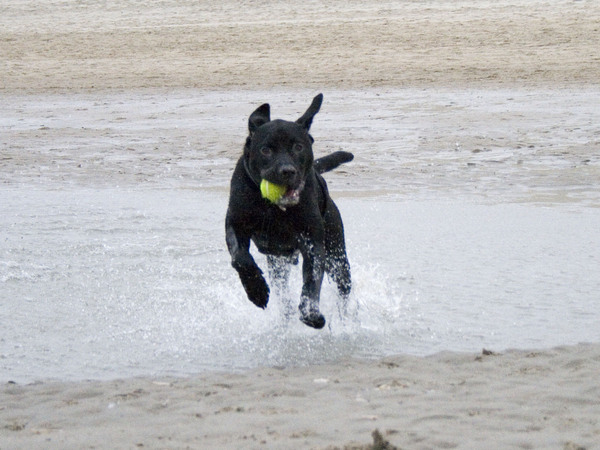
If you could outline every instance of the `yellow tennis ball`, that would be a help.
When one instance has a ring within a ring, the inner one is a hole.
[[[263,178],[260,185],[260,190],[263,198],[265,198],[274,203],[276,203],[285,193],[287,189],[285,186],[275,184],[270,182]]]

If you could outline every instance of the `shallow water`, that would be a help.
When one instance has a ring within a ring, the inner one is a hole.
[[[492,205],[451,201],[444,202],[343,198],[338,201],[346,222],[348,246],[354,274],[353,308],[357,316],[343,324],[336,313],[334,286],[326,284],[321,301],[330,325],[323,331],[310,330],[299,322],[283,322],[276,297],[265,312],[248,303],[225,250],[222,221],[227,196],[204,191],[81,189],[73,192],[11,191],[2,206],[2,230],[0,281],[2,285],[2,378],[23,381],[38,378],[110,378],[128,375],[165,374],[181,375],[208,369],[230,370],[263,365],[294,365],[334,360],[348,356],[375,356],[396,353],[427,354],[446,349],[477,351],[482,348],[539,347],[598,340],[600,317],[598,304],[599,280],[600,209],[573,210],[566,207],[544,207],[510,204]],[[300,291],[300,272],[295,271],[292,292]]]
[[[445,104],[450,96],[467,104],[469,93],[393,91],[378,109],[375,92],[348,96],[350,105],[325,114],[317,139],[326,133],[321,152],[343,148],[356,152],[356,161],[328,178],[344,219],[353,274],[352,317],[343,321],[337,315],[335,287],[325,283],[321,304],[329,323],[323,331],[309,329],[296,320],[284,321],[276,297],[265,312],[254,307],[246,298],[225,248],[223,227],[229,174],[239,150],[224,145],[236,139],[225,132],[234,119],[243,137],[243,122],[230,110],[215,123],[206,118],[194,123],[191,118],[219,93],[195,93],[196,97],[164,94],[171,112],[177,103],[192,105],[162,122],[152,93],[131,94],[113,115],[113,99],[82,96],[16,99],[3,117],[3,183],[0,188],[0,381],[26,382],[41,379],[103,379],[140,375],[184,375],[206,370],[237,370],[264,365],[300,365],[338,360],[349,356],[372,357],[396,353],[426,355],[442,350],[533,348],[600,340],[600,214],[598,188],[598,113],[586,103],[577,110],[582,123],[573,142],[558,131],[549,133],[547,148],[540,129],[572,118],[575,103],[588,99],[582,92],[560,92],[567,106],[561,115],[538,108],[546,124],[536,123],[531,113],[524,114],[520,131],[537,149],[516,146],[515,117],[509,116],[494,129],[494,106],[478,113],[485,101],[471,100],[470,116],[463,110],[464,129],[441,139],[442,130],[453,128],[447,112],[434,116],[440,127],[423,125],[430,104]],[[500,98],[522,98],[516,109],[520,112],[547,97],[542,93],[491,93],[487,105]],[[367,112],[361,129],[333,131],[336,124],[361,122],[353,105],[363,98]],[[488,143],[510,141],[510,145],[478,149],[470,129],[486,129]],[[392,124],[422,123],[408,140],[409,126],[393,141]],[[267,94],[245,92],[235,101],[248,103]],[[301,275],[297,269],[292,276],[292,292],[300,293]],[[425,139],[434,142],[418,155],[412,145]],[[75,119],[67,115],[68,104],[87,112]],[[195,142],[187,160],[185,137]],[[169,140],[183,145],[167,151]],[[343,93],[332,93],[335,101],[342,102]],[[372,149],[368,137],[378,143]]]

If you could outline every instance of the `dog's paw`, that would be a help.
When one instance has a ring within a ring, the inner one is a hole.
[[[317,314],[301,315],[300,320],[306,325],[316,329],[321,329],[325,326],[326,321],[324,317],[321,313],[315,313]]]
[[[270,290],[264,278],[261,274],[256,275],[258,276],[249,277],[241,281],[244,287],[248,297],[250,301],[258,307],[264,309],[266,308],[268,303]]]
[[[265,281],[261,276],[261,280],[253,283],[247,291],[248,297],[257,307],[264,309],[266,308],[268,303],[270,289]]]
[[[316,329],[322,329],[326,322],[325,317],[319,312],[305,315],[301,315],[300,320],[306,325]]]
[[[320,312],[317,305],[307,303],[309,302],[302,301],[299,307],[300,313],[300,320],[306,325],[316,329],[320,329],[323,328],[326,322],[325,318]]]

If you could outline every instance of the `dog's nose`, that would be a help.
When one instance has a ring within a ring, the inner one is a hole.
[[[279,168],[279,172],[281,176],[287,180],[288,180],[296,176],[297,172],[297,170],[293,165],[289,164],[284,164]]]

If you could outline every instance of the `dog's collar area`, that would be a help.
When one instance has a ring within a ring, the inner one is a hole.
[[[248,162],[247,158],[244,158],[243,160],[244,168],[246,173],[250,179],[256,186],[260,188],[260,184],[261,180],[260,179],[256,179],[252,174],[248,166]]]

